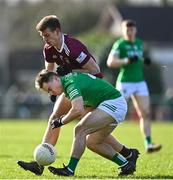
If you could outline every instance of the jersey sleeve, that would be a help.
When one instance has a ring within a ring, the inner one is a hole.
[[[111,50],[110,53],[118,57],[120,57],[120,45],[119,41],[116,41],[113,45]]]
[[[76,98],[81,96],[81,92],[79,88],[77,87],[73,78],[74,77],[67,77],[66,79],[65,77],[64,89],[66,97],[67,97],[71,100],[75,99]]]
[[[87,63],[91,57],[91,55],[85,45],[79,41],[75,39],[73,39],[71,44],[70,45],[72,50],[71,51],[71,55],[73,60],[76,61],[77,65],[78,63],[80,67],[81,65],[81,67]]]

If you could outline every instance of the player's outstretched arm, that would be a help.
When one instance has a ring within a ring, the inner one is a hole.
[[[80,118],[84,112],[84,105],[82,96],[80,96],[76,98],[71,101],[72,106],[68,113],[66,115],[62,116],[61,117],[54,120],[52,120],[51,125],[52,128],[54,128],[52,129],[57,128],[72,121],[77,118]]]
[[[110,68],[117,68],[123,65],[125,65],[129,64],[129,59],[127,58],[121,59],[114,55],[115,54],[110,53],[107,60],[107,66]]]
[[[64,116],[62,120],[63,124],[66,124],[77,118],[78,118],[83,114],[84,110],[84,104],[82,96],[78,96],[80,97],[77,97],[71,101],[72,106],[68,113]]]
[[[82,66],[82,69],[74,69],[73,72],[78,72],[87,73],[94,74],[92,75],[100,73],[100,69],[98,65],[93,59],[92,56],[87,63]]]

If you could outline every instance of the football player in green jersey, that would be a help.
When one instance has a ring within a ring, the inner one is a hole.
[[[151,132],[150,109],[150,103],[148,87],[144,78],[143,71],[143,63],[150,64],[149,58],[144,58],[143,53],[143,44],[140,39],[136,37],[137,28],[136,27],[136,22],[132,20],[124,20],[122,23],[122,32],[123,36],[114,43],[110,53],[108,57],[107,62],[108,67],[113,68],[121,68],[117,80],[116,87],[123,95],[127,99],[132,98],[132,101],[140,119],[140,125],[141,131],[144,137],[144,142],[146,150],[148,153],[157,151],[161,149],[161,144],[153,144],[151,138]]]
[[[91,150],[96,153],[114,162],[120,166],[120,170],[119,175],[124,175],[133,174],[136,169],[136,162],[139,153],[137,149],[136,152],[135,162],[123,157],[115,151],[111,145],[106,142],[107,138],[111,137],[112,139],[111,133],[119,123],[123,122],[127,111],[127,104],[125,98],[121,95],[119,91],[114,88],[111,84],[104,80],[89,74],[77,73],[70,73],[64,76],[60,77],[55,73],[46,70],[42,70],[37,76],[35,81],[35,85],[37,89],[41,89],[52,95],[59,95],[64,93],[67,98],[71,101],[71,108],[68,113],[61,117],[56,119],[52,120],[51,125],[52,129],[57,128],[70,122],[77,118],[81,119],[75,127],[74,130],[74,138],[71,153],[71,157],[67,166],[64,166],[64,168],[57,168],[50,166],[48,168],[53,174],[67,176],[73,176],[78,163],[81,157],[84,152],[86,146]],[[81,118],[80,118],[83,114],[84,110],[86,106],[90,106],[94,109]]]

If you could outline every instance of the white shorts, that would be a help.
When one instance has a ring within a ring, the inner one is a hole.
[[[124,121],[127,111],[127,103],[124,97],[122,96],[120,97],[115,99],[107,100],[101,103],[97,108],[98,108],[103,111],[105,112],[115,119],[115,123],[112,124],[118,124]]]
[[[133,83],[129,82],[128,83],[124,82],[117,82],[116,86],[116,90],[117,88],[126,99],[127,99],[132,95],[144,96],[148,96],[149,94],[148,86],[147,85],[145,81],[140,81],[142,82],[131,82]]]

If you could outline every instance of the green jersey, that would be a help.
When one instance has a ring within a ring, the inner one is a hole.
[[[111,53],[115,55],[121,59],[133,56],[135,55],[138,56],[138,61],[134,62],[130,64],[121,66],[120,69],[120,73],[119,73],[117,81],[120,82],[137,82],[142,81],[144,80],[143,69],[143,63],[142,59],[143,55],[143,44],[141,40],[137,38],[136,38],[134,42],[131,42],[126,40],[122,38],[121,38],[115,42],[112,48]]]
[[[106,100],[115,99],[121,96],[120,92],[119,91],[115,89],[116,88],[106,81],[89,74],[79,73],[71,73],[69,74],[65,75],[67,76],[60,77],[62,85],[63,86],[66,97],[67,97],[71,100],[75,99],[77,97],[82,96],[84,101],[84,105],[86,106],[90,106],[94,108],[95,108],[102,102]]]

